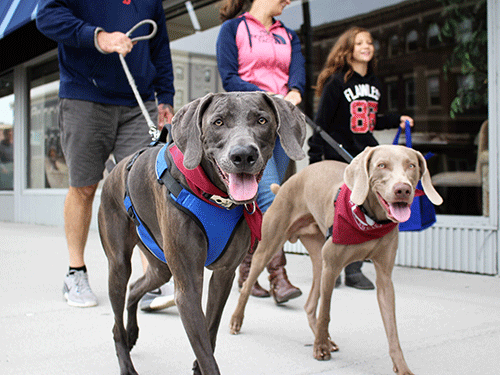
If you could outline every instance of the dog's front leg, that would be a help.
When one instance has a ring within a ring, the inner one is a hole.
[[[175,301],[185,330],[196,357],[198,365],[194,367],[195,374],[212,375],[216,375],[220,374],[219,369],[214,357],[206,320],[201,303],[202,297],[204,264],[200,262],[199,266],[189,265],[184,262],[181,271],[178,263],[176,263],[176,268],[172,268],[173,275],[175,282]]]
[[[313,353],[314,358],[318,360],[329,360],[331,357],[331,351],[338,351],[338,347],[330,338],[328,328],[330,320],[330,310],[331,300],[335,282],[345,264],[343,263],[341,257],[337,255],[344,253],[345,246],[334,245],[331,241],[326,241],[323,247],[322,252],[323,261],[322,262],[321,287],[320,292],[320,306],[318,315]]]
[[[206,312],[208,330],[213,351],[215,351],[216,341],[218,331],[223,311],[231,290],[235,275],[235,269],[220,269],[214,271],[211,277],[209,287]],[[199,367],[198,361],[195,361],[193,369],[195,375],[201,374],[201,371]]]
[[[380,262],[378,258],[373,258],[376,273],[377,298],[389,346],[389,351],[394,367],[394,372],[401,375],[413,375],[406,362],[403,355],[397,331],[395,311],[395,297],[394,288],[391,277],[394,264],[394,259],[390,260],[385,259]]]
[[[322,268],[322,261],[321,250],[324,243],[324,236],[320,233],[313,235],[301,235],[300,240],[309,253],[310,258],[312,265],[312,269],[313,279],[310,292],[304,307],[305,312],[306,312],[309,325],[314,335],[316,335],[317,317],[317,309],[320,296],[320,291]]]
[[[123,233],[134,233],[129,219],[120,210],[109,195],[108,190],[104,189],[98,214],[98,218],[99,232],[104,250],[108,260],[108,292],[114,315],[113,337],[115,342],[115,348],[120,368],[120,374],[125,375],[137,375],[130,356],[130,346],[127,332],[124,325],[124,319],[123,315],[125,304],[127,284],[132,271],[131,260],[133,249],[137,240],[135,234],[124,236]]]

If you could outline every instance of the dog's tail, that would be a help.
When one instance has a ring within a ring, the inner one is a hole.
[[[277,194],[280,187],[280,185],[273,183],[270,187],[272,192],[276,195]]]

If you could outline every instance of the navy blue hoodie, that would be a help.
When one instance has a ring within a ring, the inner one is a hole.
[[[100,53],[96,48],[94,42],[95,31],[98,26],[108,32],[120,31],[125,33],[142,20],[151,19],[157,23],[158,29],[156,36],[150,40],[139,41],[125,58],[143,100],[154,100],[156,95],[158,103],[173,104],[174,91],[172,66],[168,36],[166,28],[164,11],[161,0],[40,0],[36,22],[38,29],[46,36],[58,43],[58,51],[60,71],[60,82],[59,97],[64,98],[77,99],[116,105],[134,106],[138,104],[124,72],[117,53],[107,54]],[[151,25],[143,25],[135,31],[131,37],[146,35],[150,33]]]

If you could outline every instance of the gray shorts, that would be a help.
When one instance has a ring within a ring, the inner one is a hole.
[[[73,187],[82,187],[96,184],[102,179],[106,161],[112,153],[117,163],[129,155],[151,143],[152,139],[150,135],[148,126],[139,106],[131,107],[111,105],[71,99],[61,99],[59,103],[59,125],[61,132],[61,144],[69,171],[69,184]],[[158,110],[155,101],[147,101],[145,105],[153,122],[157,124]]]

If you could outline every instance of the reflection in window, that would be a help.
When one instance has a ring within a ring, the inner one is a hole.
[[[430,48],[436,47],[440,45],[439,34],[440,34],[440,30],[438,25],[434,23],[430,25],[428,30],[427,37],[427,46]]]
[[[473,24],[471,19],[464,19],[459,25],[457,32],[457,42],[465,43],[468,42],[472,41],[472,38]]]
[[[380,50],[380,43],[377,39],[373,40],[373,44],[376,57],[377,56],[379,56]]]
[[[397,35],[394,35],[390,38],[389,43],[389,56],[392,57],[397,56],[399,53],[399,39]]]
[[[406,108],[411,109],[415,107],[416,103],[415,94],[416,96],[415,89],[415,82],[413,78],[410,78],[405,80],[405,100]]]
[[[388,110],[391,111],[396,111],[398,108],[398,88],[397,81],[392,81],[394,82],[389,82],[387,85],[387,90]]]
[[[14,73],[11,72],[0,77],[0,190],[13,190],[14,172],[13,174],[14,156],[13,133],[14,113],[13,75]]]
[[[69,183],[68,176],[68,169],[62,151],[60,140],[60,132],[58,124],[58,99],[59,77],[57,59],[32,68],[30,72],[30,116],[28,168],[28,187],[37,189],[44,188],[67,188]]]
[[[175,79],[180,80],[184,80],[184,71],[183,67],[180,66],[176,66],[174,70],[175,70]]]
[[[182,89],[177,88],[175,89],[174,102],[174,107],[177,109],[181,108],[185,103],[184,102],[184,90]]]
[[[416,30],[413,30],[409,32],[406,39],[406,48],[407,52],[413,52],[417,50],[418,46],[418,34]]]
[[[437,76],[432,76],[427,79],[428,99],[428,101],[429,105],[434,106],[440,106],[441,104],[440,91],[440,84],[439,77]]]

